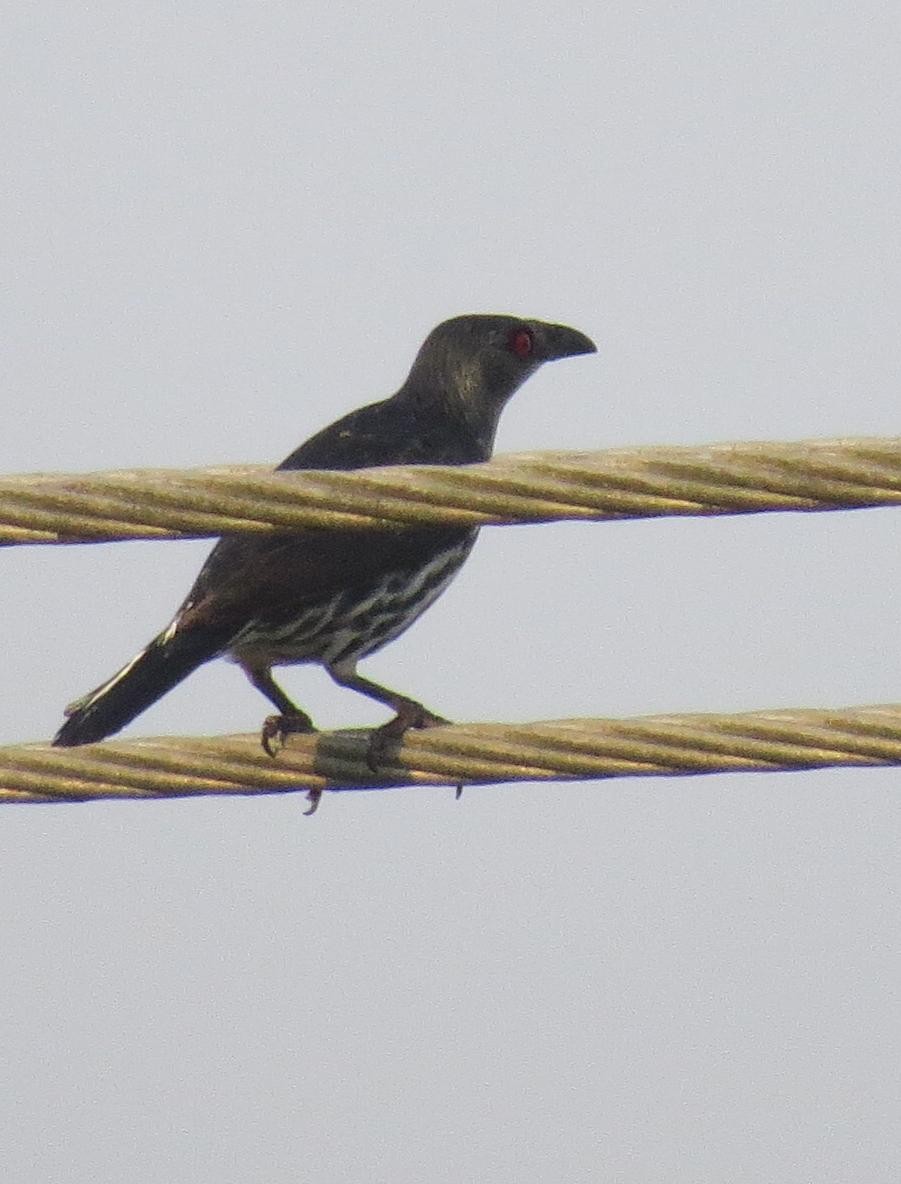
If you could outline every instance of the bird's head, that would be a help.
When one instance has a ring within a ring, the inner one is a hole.
[[[485,441],[489,453],[501,411],[508,400],[524,381],[545,362],[571,356],[596,352],[596,346],[585,334],[566,326],[502,315],[472,315],[458,316],[440,324],[429,334],[419,351],[405,385],[430,399],[444,399],[451,409],[465,418],[479,439]]]

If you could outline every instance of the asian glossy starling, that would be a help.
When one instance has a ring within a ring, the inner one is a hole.
[[[313,724],[272,679],[272,666],[308,662],[321,664],[337,684],[356,690],[395,710],[396,717],[372,733],[368,758],[375,768],[386,744],[411,727],[422,728],[446,722],[412,699],[375,684],[357,673],[357,663],[403,633],[444,591],[468,555],[479,531],[466,527],[401,527],[358,532],[318,528],[265,536],[231,536],[220,538],[171,623],[110,680],[71,704],[53,744],[72,746],[98,741],[123,727],[202,664],[221,655],[236,663],[279,712],[263,724],[263,745],[270,754],[289,731],[313,731]],[[490,458],[500,412],[517,388],[546,361],[596,351],[591,339],[570,327],[499,315],[464,315],[439,324],[426,338],[402,387],[391,397],[353,412],[317,433],[282,462],[278,469],[347,469],[400,464],[465,464]]]

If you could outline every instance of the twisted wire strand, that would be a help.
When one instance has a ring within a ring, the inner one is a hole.
[[[901,505],[901,437],[782,442],[730,443],[698,447],[650,447],[590,452],[546,452],[503,456],[481,465],[388,467],[353,471],[274,472],[255,465],[192,470],[127,470],[79,475],[36,474],[0,477],[0,544],[82,542],[200,537],[229,533],[262,533],[311,527],[388,528],[403,525],[475,525],[529,523],[566,519],[595,520],[681,515],[715,515],[778,511],[815,511]]]
[[[0,802],[49,802],[215,795],[234,795],[531,781],[585,780],[630,776],[696,775],[723,772],[784,771],[832,767],[901,765],[901,703],[830,710],[792,709],[729,714],[685,714],[616,719],[576,719],[519,724],[466,724],[409,732],[379,776],[365,765],[368,732],[358,730],[291,737],[275,761],[262,752],[257,735],[115,741],[73,749],[36,744],[0,747]]]

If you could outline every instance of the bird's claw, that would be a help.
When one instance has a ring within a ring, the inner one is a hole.
[[[261,731],[261,743],[264,750],[270,757],[275,758],[283,747],[287,736],[291,734],[308,734],[316,731],[309,717],[302,713],[291,715],[275,714],[265,718]],[[306,795],[310,806],[303,812],[305,816],[312,816],[318,808],[323,792],[321,788],[311,788]]]
[[[294,715],[275,714],[267,717],[264,721],[261,731],[261,744],[264,750],[270,757],[275,758],[284,746],[288,734],[307,734],[317,731],[309,717],[301,713]]]
[[[316,811],[319,805],[324,790],[315,788],[309,790],[306,796],[309,803],[309,808],[303,811],[304,816],[312,816]]]
[[[450,721],[429,711],[418,703],[401,704],[396,718],[371,732],[368,745],[366,758],[368,766],[373,772],[378,773],[386,755],[388,748],[395,742],[401,739],[405,732],[412,728],[421,729],[449,725]]]

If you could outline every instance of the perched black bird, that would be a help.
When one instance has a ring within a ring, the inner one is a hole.
[[[188,596],[167,628],[106,683],[69,706],[54,745],[73,746],[97,741],[123,727],[203,663],[221,655],[237,663],[279,712],[264,723],[263,744],[270,755],[287,732],[315,730],[309,716],[293,704],[272,678],[273,665],[312,662],[322,664],[334,681],[392,707],[397,717],[372,733],[369,755],[374,768],[387,742],[411,727],[422,728],[446,722],[415,701],[361,677],[357,662],[399,636],[445,589],[471,550],[478,532],[472,528],[402,528],[354,532],[317,528],[264,537],[232,536],[222,538],[213,549]],[[496,315],[466,315],[442,323],[425,340],[401,389],[389,398],[351,413],[312,437],[278,466],[282,469],[348,469],[397,464],[464,464],[490,458],[499,416],[510,395],[545,361],[596,351],[588,337],[569,327]]]

